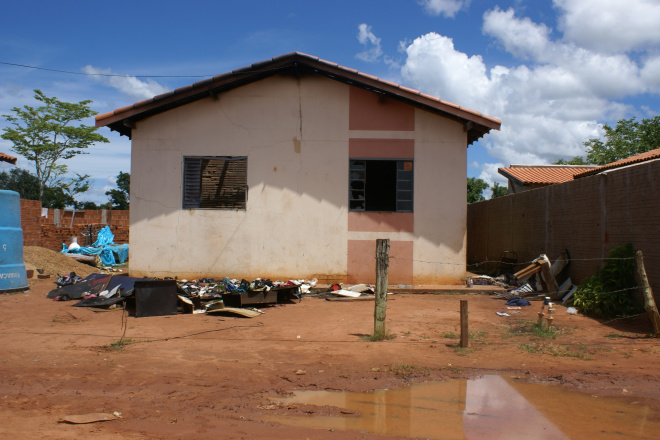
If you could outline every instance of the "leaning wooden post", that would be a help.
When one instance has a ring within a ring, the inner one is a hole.
[[[375,300],[374,325],[374,338],[379,339],[383,339],[386,334],[385,324],[387,299],[388,281],[389,253],[390,243],[390,239],[377,239],[376,250],[376,277]]]
[[[460,346],[463,348],[467,348],[469,345],[468,315],[468,300],[460,300],[460,325],[461,329],[460,342]]]
[[[647,312],[652,323],[655,335],[656,338],[660,338],[660,315],[652,294],[652,290],[649,284],[644,265],[642,251],[638,250],[635,255],[639,277],[642,284],[644,297],[644,307]]]

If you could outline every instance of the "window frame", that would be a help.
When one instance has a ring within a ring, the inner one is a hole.
[[[247,179],[248,172],[247,165],[247,156],[183,156],[182,165],[182,191],[181,195],[182,205],[182,209],[222,210],[245,211],[247,207],[248,190]],[[222,184],[216,191],[215,198],[204,198],[204,172],[208,166],[210,161],[221,161],[225,164],[212,164],[215,166],[223,166],[222,174],[218,177]],[[236,184],[225,185],[224,182],[232,162],[243,162],[244,171],[244,175],[240,176],[243,181]],[[239,195],[243,192],[244,200],[232,201],[229,199],[221,200],[224,198],[221,193],[223,187],[231,191],[234,187],[234,193]],[[216,206],[209,206],[215,202]],[[208,161],[205,167],[204,161]],[[241,189],[236,189],[240,187],[244,187]]]
[[[414,159],[410,158],[399,158],[349,157],[348,201],[348,212],[372,212],[395,213],[414,213],[414,169],[415,171]],[[367,161],[396,162],[395,206],[396,210],[368,210],[366,197],[367,183],[368,178],[367,173]],[[357,188],[352,185],[355,182],[362,182],[362,189]],[[364,201],[363,207],[355,207],[360,201]],[[356,162],[363,162],[365,167],[361,168]],[[365,176],[362,178],[357,177],[362,170]],[[411,169],[406,169],[408,162],[411,166]],[[363,198],[359,198],[360,193],[362,193]]]

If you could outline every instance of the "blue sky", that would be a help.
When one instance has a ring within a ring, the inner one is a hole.
[[[71,74],[0,64],[0,114],[11,114],[11,107],[35,104],[32,90],[38,88],[48,95],[70,102],[92,99],[92,108],[101,114],[199,80],[199,76],[215,75],[293,51],[304,52],[405,85],[502,119],[502,131],[490,134],[468,149],[467,175],[504,183],[496,168],[514,163],[546,163],[584,153],[583,141],[602,136],[602,123],[613,125],[621,118],[647,118],[660,114],[660,0],[513,0],[509,1],[451,0],[256,1],[182,1],[118,0],[112,2],[25,0],[5,3],[0,18],[0,62],[75,72]],[[113,186],[117,173],[130,170],[130,141],[103,127],[100,132],[112,142],[91,147],[89,153],[67,162],[71,171],[92,175],[93,187],[83,199],[106,202],[105,191]],[[12,155],[11,144],[0,139],[0,150]],[[29,164],[19,156],[19,167],[29,168]],[[94,75],[121,73],[124,77]],[[7,125],[2,117],[0,129]]]

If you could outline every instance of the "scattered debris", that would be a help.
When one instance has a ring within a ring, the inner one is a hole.
[[[77,260],[97,267],[112,266],[125,263],[128,258],[129,244],[116,245],[114,242],[114,236],[111,231],[109,226],[105,225],[98,233],[97,239],[92,246],[81,246],[74,242],[69,245],[64,244],[61,253]]]
[[[276,281],[257,279],[252,281],[224,279],[220,281],[208,278],[193,281],[173,279],[131,278],[125,275],[93,273],[83,279],[73,271],[67,275],[59,276],[56,283],[57,287],[48,293],[47,297],[56,301],[80,300],[73,306],[80,307],[92,307],[96,309],[126,308],[129,313],[137,317],[169,315],[179,313],[202,314],[228,314],[251,318],[257,317],[265,312],[253,308],[249,309],[246,305],[280,304],[302,299],[302,290],[310,291],[316,284],[317,280],[308,281],[302,280]]]

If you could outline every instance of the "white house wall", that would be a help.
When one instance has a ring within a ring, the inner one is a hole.
[[[252,279],[258,277],[276,279],[316,277],[325,282],[344,281],[363,269],[352,267],[349,261],[349,242],[353,251],[378,238],[390,238],[404,249],[411,272],[405,283],[428,284],[459,282],[464,275],[465,251],[465,195],[466,135],[460,123],[418,109],[414,110],[414,126],[410,131],[362,129],[349,130],[349,111],[356,112],[351,86],[317,76],[273,77],[221,93],[217,99],[207,98],[156,115],[138,122],[132,132],[130,270],[133,276],[223,277]],[[384,232],[378,227],[368,231],[349,230],[348,195],[349,139],[368,138],[402,138],[414,143],[415,195],[414,230]],[[248,182],[247,210],[182,209],[182,168],[184,156],[247,156]],[[372,265],[373,253],[362,258]],[[374,105],[380,105],[377,96],[373,95]]]

